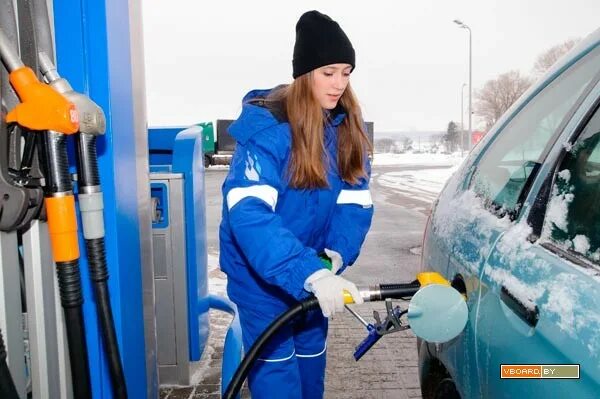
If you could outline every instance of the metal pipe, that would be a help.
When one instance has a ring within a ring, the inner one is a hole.
[[[37,33],[36,36],[37,45],[39,50],[45,52],[52,59],[54,59],[54,41],[53,32],[50,24],[50,20],[48,10],[47,0],[34,0],[32,3],[32,14]]]
[[[4,28],[4,33],[12,44],[18,42],[18,35],[16,21],[16,17],[14,7],[13,0],[0,0],[0,7],[2,11],[0,14],[0,27]],[[12,89],[8,77],[8,72],[4,68],[0,68],[1,90],[2,103],[8,111],[9,110],[15,107],[19,101],[16,95]]]
[[[470,27],[460,20],[456,19],[457,20],[452,21],[457,24],[461,28],[468,30],[469,34],[469,114],[468,118],[469,136],[469,149],[473,148],[472,147],[472,32]]]
[[[44,76],[48,82],[52,82],[59,79],[60,77],[54,64],[49,57],[45,51],[40,51],[38,54],[38,58],[40,71]]]
[[[465,25],[466,29],[468,29],[469,33],[469,114],[468,118],[469,132],[469,149],[471,149],[473,145],[472,140],[472,35],[470,27]]]
[[[366,327],[368,328],[369,324],[366,320],[351,308],[346,304],[345,307],[357,320]]]
[[[463,83],[461,87],[461,137],[461,157],[463,156],[464,144],[464,89],[467,83]]]
[[[2,28],[0,28],[0,56],[6,67],[9,72],[11,72],[24,66],[23,62],[20,59],[18,53],[10,41],[9,38]]]

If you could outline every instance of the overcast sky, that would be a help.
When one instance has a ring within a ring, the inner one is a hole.
[[[143,2],[148,114],[149,126],[184,125],[224,118],[235,119],[240,113],[242,96],[253,88],[268,88],[293,80],[291,63],[296,21],[303,12],[315,9],[327,14],[340,23],[356,50],[356,68],[350,80],[358,95],[366,120],[374,121],[376,132],[416,130],[444,130],[451,119],[460,122],[461,110],[460,96],[462,83],[468,82],[468,32],[451,22],[458,18],[471,27],[473,36],[473,88],[478,89],[488,80],[514,68],[529,75],[537,56],[545,50],[568,39],[583,37],[600,27],[600,0],[452,0],[312,1],[306,0],[284,1],[242,1],[148,0]],[[465,88],[465,128],[468,96]]]

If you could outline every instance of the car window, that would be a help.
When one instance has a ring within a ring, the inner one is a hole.
[[[600,262],[600,112],[598,108],[576,142],[567,154],[559,167],[546,214],[543,236],[548,237],[556,244],[566,250],[570,250],[583,255],[596,262]]]
[[[481,159],[470,181],[470,187],[485,200],[486,206],[501,216],[508,213],[514,216],[518,212],[520,198],[528,180],[542,161],[541,157],[561,123],[587,85],[597,72],[600,61],[600,49],[596,48],[569,68],[546,87],[523,108],[501,131]]]

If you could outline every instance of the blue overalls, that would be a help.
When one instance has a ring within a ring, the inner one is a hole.
[[[220,267],[228,276],[228,296],[238,307],[242,329],[244,347],[248,349],[268,325],[278,316],[299,300],[306,298],[310,294],[303,289],[306,278],[324,267],[318,256],[326,247],[341,254],[344,264],[338,274],[346,267],[354,263],[371,223],[373,208],[366,177],[354,186],[343,182],[337,172],[337,128],[346,115],[342,113],[337,115],[325,126],[325,144],[329,159],[328,177],[329,187],[321,189],[296,189],[288,187],[286,179],[291,148],[291,131],[288,123],[275,117],[262,103],[248,101],[266,97],[268,90],[255,90],[245,96],[241,115],[229,128],[229,133],[238,141],[230,169],[222,188],[224,201],[220,229]],[[326,355],[327,320],[318,310],[279,332],[259,358],[249,375],[249,386],[254,399],[278,397],[301,398],[319,398],[323,396]]]

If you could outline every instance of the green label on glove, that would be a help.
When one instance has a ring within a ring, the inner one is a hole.
[[[331,271],[333,266],[332,267],[332,263],[329,257],[328,258],[325,254],[321,254],[320,257],[321,260],[323,264],[327,269]]]

